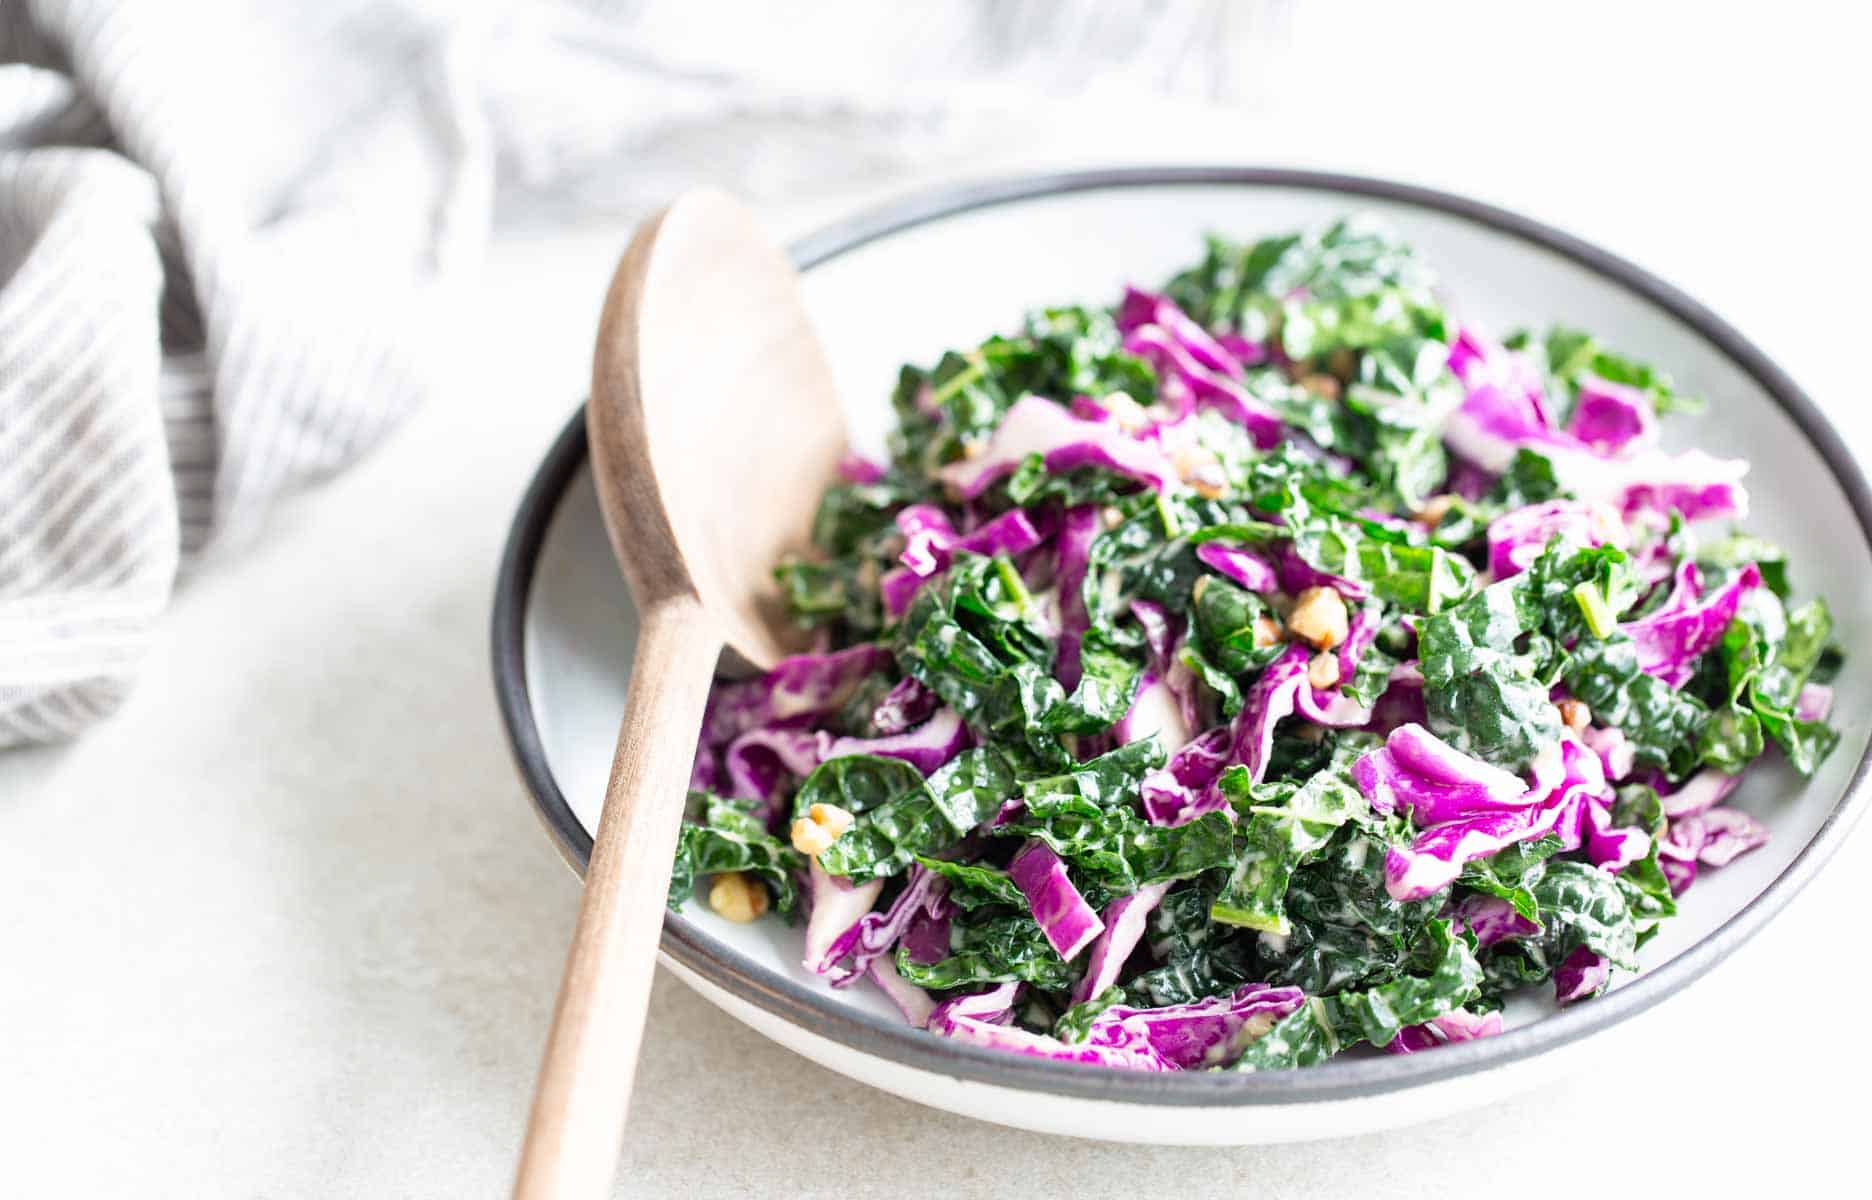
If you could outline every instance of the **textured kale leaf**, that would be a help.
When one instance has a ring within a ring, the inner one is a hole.
[[[1022,745],[1039,761],[1063,766],[1070,758],[1058,736],[1067,733],[1096,733],[1108,728],[1128,709],[1142,668],[1142,645],[1123,643],[1106,629],[1087,637],[1082,656],[1083,680],[1069,695],[1053,675],[1054,646],[1046,634],[1039,606],[1007,558],[959,553],[948,570],[922,587],[893,635],[892,650],[902,670],[931,689],[977,730],[995,740]]]
[[[1544,874],[1546,861],[1558,851],[1561,839],[1555,834],[1518,843],[1495,854],[1466,863],[1458,880],[1460,886],[1508,901],[1519,915],[1529,920],[1539,919],[1539,905],[1533,890]]]
[[[751,872],[768,887],[776,911],[790,914],[796,903],[795,875],[806,872],[805,859],[790,846],[769,834],[755,811],[756,803],[692,791],[688,803],[700,820],[681,825],[668,898],[669,907],[676,908],[693,895],[699,878],[727,872]]]
[[[893,461],[908,474],[927,474],[943,464],[962,457],[968,444],[986,439],[1015,401],[1028,394],[1056,397],[1124,391],[1143,405],[1155,401],[1156,379],[1148,364],[1122,350],[1122,338],[1110,313],[1087,308],[1059,308],[1034,313],[1021,333],[1012,337],[994,336],[967,353],[950,352],[929,370],[905,366],[892,399],[899,422],[891,437]]]
[[[1256,675],[1286,648],[1283,643],[1271,638],[1259,639],[1266,644],[1257,645],[1257,629],[1273,616],[1268,601],[1225,579],[1205,574],[1194,582],[1193,592],[1192,631],[1202,662],[1213,665],[1238,684],[1242,676]]]
[[[904,948],[898,951],[896,963],[899,974],[916,986],[932,989],[948,989],[970,985],[1021,981],[1050,992],[1068,992],[1076,981],[1080,969],[1062,960],[1031,915],[985,910],[980,913],[966,913],[951,919],[951,955],[930,964],[916,962]]]
[[[1596,720],[1621,731],[1632,744],[1638,763],[1661,768],[1676,779],[1686,775],[1698,765],[1700,732],[1709,715],[1708,709],[1692,695],[1640,670],[1634,643],[1622,633],[1603,641],[1582,641],[1566,664],[1563,678],[1571,693],[1589,706]]]
[[[1434,920],[1425,926],[1413,959],[1425,964],[1420,972],[1409,973],[1364,991],[1344,991],[1330,996],[1314,996],[1250,1044],[1232,1069],[1243,1071],[1277,1070],[1315,1065],[1325,1061],[1344,1048],[1358,1043],[1387,1044],[1406,1026],[1423,1023],[1465,1005],[1477,995],[1484,975],[1466,940],[1453,934],[1448,921]]]
[[[1426,705],[1432,729],[1458,748],[1510,769],[1522,769],[1540,749],[1558,740],[1561,727],[1557,711],[1548,698],[1548,684],[1536,675],[1540,657],[1519,652],[1516,642],[1540,628],[1545,614],[1518,577],[1490,585],[1460,604],[1421,623],[1419,641]]]
[[[1153,736],[1123,746],[1061,775],[1029,780],[1023,786],[1024,810],[1013,820],[988,831],[998,837],[1037,836],[1084,877],[1113,894],[1128,894],[1148,884],[1190,877],[1231,862],[1233,829],[1224,813],[1210,813],[1184,825],[1169,827],[1148,824],[1134,808],[1143,774],[1164,764],[1164,753]]]
[[[1497,942],[1482,953],[1487,992],[1495,999],[1513,990],[1547,980],[1575,949],[1584,947],[1608,959],[1615,967],[1636,970],[1635,951],[1645,924],[1665,914],[1653,889],[1663,879],[1653,857],[1629,883],[1588,863],[1570,860],[1550,861],[1534,889],[1543,931],[1538,936]],[[1642,922],[1632,903],[1636,898],[1647,911]]]
[[[1800,692],[1825,655],[1832,628],[1830,613],[1823,601],[1816,600],[1786,614],[1777,639],[1762,623],[1736,619],[1725,633],[1720,650],[1727,671],[1731,705],[1738,721],[1751,717],[1775,741],[1789,761],[1802,775],[1811,775],[1837,744],[1840,735],[1824,721],[1800,720],[1793,713]],[[1759,753],[1760,733],[1756,733],[1756,746]]]
[[[1007,872],[991,865],[918,856],[917,862],[948,881],[948,897],[962,909],[971,910],[997,904],[1019,909],[1027,908],[1027,901]]]
[[[1169,893],[1151,915],[1146,940],[1155,966],[1131,978],[1125,986],[1129,995],[1146,997],[1153,1006],[1184,1003],[1228,993],[1249,979],[1253,961],[1252,954],[1231,928],[1211,922],[1208,916],[1215,890],[1200,879]]]
[[[1246,767],[1235,765],[1224,772],[1219,783],[1238,816],[1234,862],[1210,911],[1211,920],[1276,934],[1292,932],[1284,901],[1295,870],[1322,852],[1342,825],[1368,815],[1369,805],[1350,777],[1351,764],[1379,741],[1372,735],[1345,735],[1336,742],[1332,758],[1303,783],[1281,782],[1254,784]]]
[[[1289,937],[1261,936],[1257,945],[1261,975],[1274,983],[1289,983],[1316,995],[1393,980],[1443,903],[1441,896],[1401,903],[1390,896],[1385,885],[1384,860],[1387,843],[1403,836],[1403,827],[1387,828],[1375,823],[1345,825],[1323,852],[1294,872],[1285,897],[1294,930]]]
[[[1176,827],[1150,825],[1129,808],[1100,809],[1077,797],[1051,795],[1029,799],[1024,816],[992,831],[1001,836],[1035,836],[1048,844],[1060,857],[1093,882],[1116,895],[1129,894],[1148,884],[1187,878],[1228,865],[1232,860],[1233,827],[1223,813],[1213,812]]]
[[[1677,392],[1671,377],[1653,366],[1611,350],[1592,335],[1577,329],[1555,325],[1539,336],[1525,330],[1513,333],[1504,341],[1508,347],[1530,354],[1555,384],[1547,392],[1562,403],[1556,418],[1563,422],[1569,416],[1579,382],[1588,374],[1612,383],[1634,387],[1645,394],[1659,415],[1675,412],[1695,413],[1704,410],[1702,399]]]
[[[891,778],[897,790],[861,811],[850,828],[819,856],[820,865],[829,873],[861,882],[899,874],[921,855],[934,855],[993,817],[1017,788],[1014,774],[1005,756],[989,746],[964,751],[924,780],[912,766],[887,775],[879,768],[878,778]],[[802,785],[801,794],[834,794],[842,780],[834,760],[820,766]],[[819,781],[831,768],[827,781]]]
[[[1471,595],[1476,581],[1476,569],[1466,560],[1440,547],[1404,542],[1397,530],[1372,522],[1317,514],[1295,525],[1293,536],[1296,551],[1315,569],[1367,584],[1376,597],[1411,613],[1437,613]]]

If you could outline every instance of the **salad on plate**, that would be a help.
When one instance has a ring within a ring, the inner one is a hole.
[[[1810,775],[1838,740],[1827,722],[1838,659],[1824,602],[1796,598],[1781,550],[1742,531],[1745,462],[1660,445],[1660,422],[1702,408],[1663,371],[1572,327],[1490,334],[1454,316],[1423,262],[1381,224],[1352,220],[1250,243],[1211,238],[1200,261],[1153,290],[1128,288],[1113,308],[1045,308],[1015,331],[901,373],[888,463],[851,458],[817,510],[812,553],[777,565],[779,589],[818,647],[757,678],[717,683],[700,741],[669,902],[700,894],[729,921],[775,914],[804,924],[803,968],[837,987],[874,986],[930,1034],[1018,1054],[1135,1070],[1270,1070],[1314,1065],[1359,1046],[1409,1053],[1501,1032],[1506,997],[1539,986],[1565,1006],[1604,991],[1699,879],[1767,841],[1761,823],[1726,802],[1745,770],[1766,754]]]

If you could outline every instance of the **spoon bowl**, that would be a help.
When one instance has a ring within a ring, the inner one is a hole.
[[[765,237],[750,211],[718,191],[689,192],[641,227],[620,263],[600,320],[588,420],[597,484],[613,549],[637,603],[645,608],[673,595],[694,594],[729,646],[752,666],[765,668],[797,646],[797,631],[783,619],[769,571],[782,552],[802,546],[818,497],[848,443],[829,365],[800,297],[797,272]]]

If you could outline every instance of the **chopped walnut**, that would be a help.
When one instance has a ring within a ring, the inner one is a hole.
[[[1177,450],[1172,458],[1172,462],[1182,480],[1205,498],[1216,499],[1226,494],[1227,482],[1221,463],[1213,452],[1202,446],[1187,446]]]
[[[1457,498],[1454,494],[1444,493],[1428,498],[1413,518],[1419,523],[1429,528],[1435,528],[1448,513]]]
[[[1343,599],[1331,587],[1315,586],[1306,589],[1299,595],[1288,617],[1287,626],[1292,633],[1322,650],[1329,650],[1343,642],[1349,633],[1348,617]]]
[[[1113,392],[1104,397],[1103,405],[1113,416],[1119,426],[1127,432],[1135,434],[1145,429],[1150,424],[1150,417],[1147,411],[1126,392]]]
[[[815,857],[822,853],[850,827],[854,819],[853,814],[835,805],[816,803],[810,807],[806,816],[796,819],[791,826],[791,843],[797,851],[810,857]]]
[[[709,903],[712,910],[726,919],[738,923],[749,923],[767,911],[769,902],[765,887],[742,872],[729,872],[717,876],[710,888]]]
[[[1311,394],[1329,401],[1336,401],[1340,399],[1342,388],[1340,380],[1329,374],[1315,373],[1301,377],[1298,381],[1299,385]]]

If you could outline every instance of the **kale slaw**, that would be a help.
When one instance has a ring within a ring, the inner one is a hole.
[[[1381,225],[1353,221],[1247,244],[1211,238],[1202,261],[1154,293],[1132,288],[1113,309],[1049,308],[1020,330],[901,376],[889,465],[851,459],[815,519],[814,553],[775,570],[789,607],[822,645],[758,679],[718,683],[704,727],[670,898],[677,905],[704,879],[715,911],[747,920],[770,908],[805,921],[805,967],[840,987],[868,981],[931,1033],[1018,1053],[1142,1070],[1310,1066],[1362,1042],[1405,1053],[1499,1032],[1504,998],[1539,983],[1570,1004],[1601,992],[1697,878],[1767,840],[1757,821],[1724,804],[1742,769],[1772,749],[1805,775],[1832,749],[1830,620],[1820,600],[1792,608],[1784,556],[1761,540],[1700,524],[1744,517],[1743,463],[1659,447],[1658,418],[1700,407],[1664,374],[1570,328],[1491,339],[1448,315],[1425,267]]]

